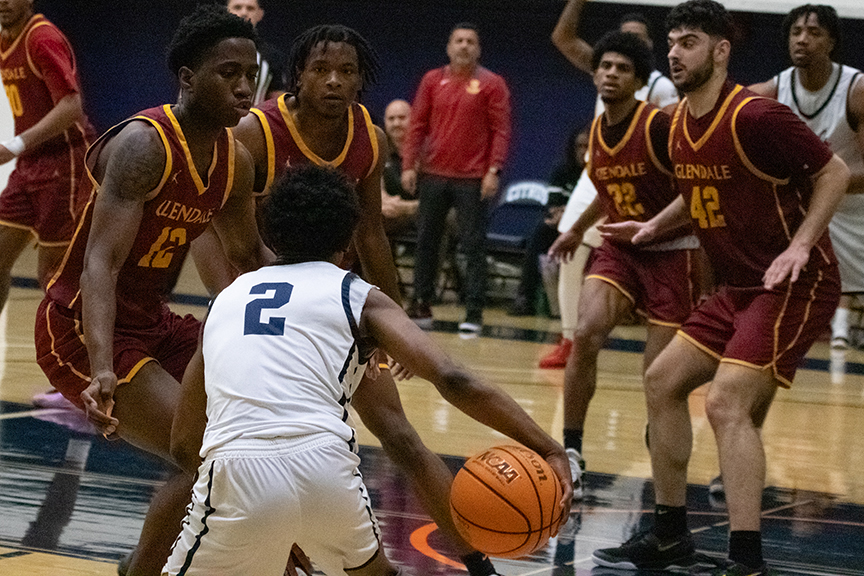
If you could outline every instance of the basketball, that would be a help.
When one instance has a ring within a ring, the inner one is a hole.
[[[547,462],[534,451],[519,445],[504,445],[490,448],[468,459],[454,479],[450,500],[451,512],[457,529],[465,540],[479,551],[491,556],[514,558],[529,554],[545,545],[550,537],[557,534],[563,511],[560,505],[563,487]]]

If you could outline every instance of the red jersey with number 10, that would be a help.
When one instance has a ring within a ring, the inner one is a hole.
[[[275,179],[279,177],[288,165],[302,165],[310,163],[335,169],[344,174],[355,184],[370,175],[377,164],[379,155],[378,142],[374,125],[366,108],[358,103],[352,103],[347,112],[348,118],[348,131],[344,146],[339,156],[332,160],[325,160],[313,152],[304,141],[295,124],[294,119],[286,104],[289,94],[285,94],[277,98],[266,101],[259,108],[253,108],[252,112],[258,117],[264,133],[267,151],[267,177],[263,193],[267,192]]]
[[[37,123],[53,109],[57,102],[66,96],[80,92],[74,54],[68,41],[59,29],[38,13],[31,17],[23,30],[10,45],[0,44],[0,71],[15,123],[15,135],[20,134]],[[65,135],[60,135],[31,150],[24,151],[24,155],[40,152],[52,147],[65,147],[67,140],[72,146],[85,145],[85,137],[90,129],[88,122],[84,119],[68,130]]]
[[[116,288],[117,300],[116,326],[146,328],[158,324],[171,287],[192,241],[204,231],[215,213],[224,205],[234,184],[235,142],[230,129],[226,129],[216,142],[206,184],[202,180],[195,167],[182,130],[169,105],[144,111],[113,127],[97,140],[89,150],[85,159],[92,191],[80,223],[60,268],[48,286],[48,296],[58,305],[80,311],[81,306],[79,278],[83,269],[84,257],[93,215],[93,207],[100,189],[92,173],[99,154],[106,142],[132,121],[144,121],[157,130],[165,147],[165,165],[160,184],[148,195],[135,240],[118,276]]]
[[[690,212],[694,229],[711,262],[718,283],[739,287],[758,287],[763,285],[763,275],[775,258],[788,248],[792,239],[805,217],[812,193],[812,184],[808,174],[790,163],[785,174],[776,176],[763,172],[745,152],[745,148],[753,149],[754,144],[740,137],[741,131],[735,127],[746,107],[758,107],[744,113],[770,112],[772,106],[783,107],[779,103],[761,98],[741,86],[729,86],[721,92],[719,106],[700,122],[711,122],[706,131],[694,141],[687,123],[695,123],[688,113],[686,98],[679,104],[673,118],[669,141],[669,152],[680,191]],[[812,250],[809,261],[795,286],[806,286],[833,266],[836,275],[836,262],[826,229]],[[811,147],[811,167],[828,157],[814,135],[815,143],[801,142],[800,147]],[[759,146],[772,146],[772,139],[789,137],[771,132]],[[789,121],[801,123],[789,112]],[[759,118],[747,118],[751,123]]]

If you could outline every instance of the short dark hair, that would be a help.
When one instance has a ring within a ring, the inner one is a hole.
[[[477,25],[470,22],[464,21],[456,24],[452,27],[450,33],[450,37],[457,30],[470,30],[474,31],[477,35],[479,40],[480,33]]]
[[[690,0],[674,7],[666,17],[666,32],[680,28],[690,28],[699,29],[710,36],[715,36],[734,42],[735,30],[731,15],[722,4],[713,0]]]
[[[629,12],[620,18],[618,22],[619,27],[627,23],[632,22],[637,22],[644,25],[647,31],[649,36],[651,35],[651,25],[646,16],[640,12]]]
[[[807,17],[811,14],[815,14],[820,26],[828,31],[829,35],[834,41],[834,46],[829,55],[833,59],[840,50],[842,39],[841,24],[840,19],[836,11],[832,6],[826,5],[820,5],[806,4],[795,8],[787,14],[784,20],[783,25],[784,42],[788,42],[791,29],[797,20],[803,16]]]
[[[248,38],[257,44],[258,38],[253,25],[248,21],[226,11],[223,6],[212,4],[199,5],[193,13],[188,15],[181,20],[167,50],[167,60],[170,71],[176,76],[183,66],[195,71],[204,60],[206,53],[224,39],[233,38]]]
[[[319,43],[340,42],[348,44],[354,47],[357,54],[359,71],[364,89],[375,83],[381,68],[378,55],[367,40],[353,29],[340,25],[320,25],[304,31],[293,43],[288,61],[287,77],[288,91],[296,94],[300,72],[304,69],[312,51]]]
[[[606,53],[613,52],[621,54],[630,59],[634,67],[636,77],[646,85],[653,69],[653,59],[651,51],[645,41],[636,34],[614,30],[604,35],[594,46],[592,58],[592,70],[597,70],[603,57]]]
[[[285,263],[326,260],[338,252],[347,248],[360,216],[360,210],[354,187],[344,175],[332,169],[310,164],[287,168],[285,173],[273,186],[261,210],[262,233],[265,240],[275,252],[279,262]]]

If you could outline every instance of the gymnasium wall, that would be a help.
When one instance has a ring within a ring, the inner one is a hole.
[[[549,37],[564,3],[554,0],[261,0],[266,15],[259,28],[263,38],[286,51],[298,32],[318,23],[340,23],[353,27],[369,39],[382,58],[383,68],[379,82],[364,93],[363,101],[379,118],[389,100],[399,97],[411,99],[424,71],[446,63],[445,44],[452,24],[466,19],[480,26],[483,51],[482,64],[506,77],[512,92],[514,112],[514,138],[504,179],[545,178],[562,156],[562,148],[572,128],[591,119],[595,96],[589,77],[577,71],[552,47]],[[37,0],[35,8],[57,23],[70,38],[78,54],[87,110],[100,132],[140,109],[176,100],[177,85],[164,64],[165,48],[179,19],[194,8],[197,0],[174,0],[170,2],[146,0]],[[739,82],[748,83],[764,80],[787,66],[785,43],[780,39],[782,15],[759,13],[735,13],[743,39],[733,52],[732,74]],[[624,14],[638,8],[633,5],[588,3],[580,30],[590,42],[595,40]],[[864,20],[844,20],[844,63],[864,68]],[[662,21],[669,8],[648,6],[640,8],[655,24],[655,51],[659,70],[666,70]]]

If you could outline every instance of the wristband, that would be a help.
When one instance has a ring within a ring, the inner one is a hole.
[[[386,363],[379,363],[379,369],[384,369],[389,370],[390,368],[388,364]]]
[[[20,136],[16,136],[9,140],[2,142],[2,145],[6,148],[16,157],[17,157],[26,150],[26,146],[23,140]]]

